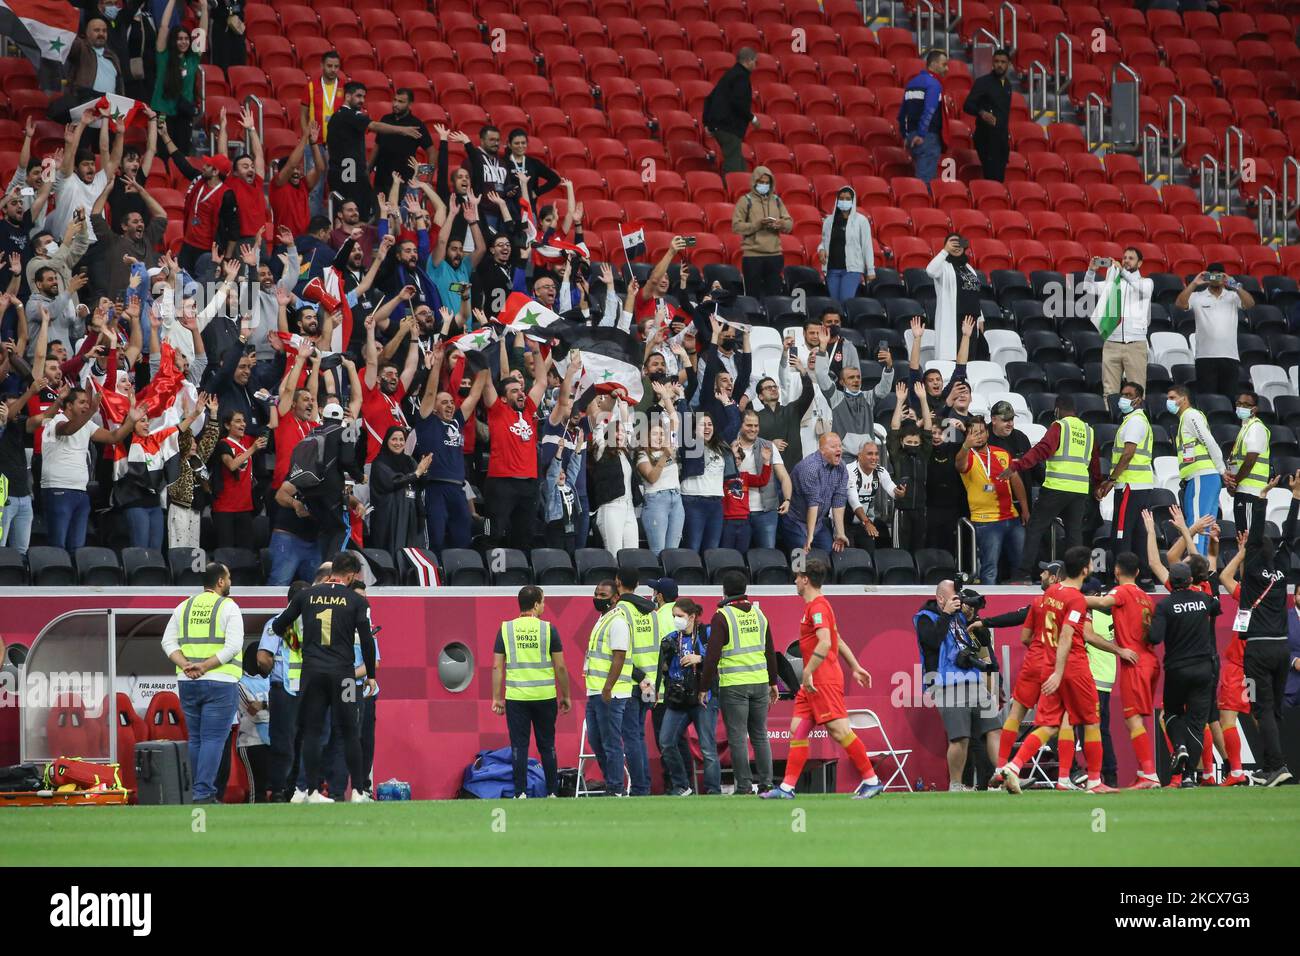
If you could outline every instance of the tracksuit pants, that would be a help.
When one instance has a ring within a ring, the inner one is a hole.
[[[1193,476],[1182,483],[1180,497],[1185,520],[1189,528],[1203,515],[1217,515],[1222,484],[1222,478],[1216,473],[1212,472]],[[1200,534],[1195,540],[1197,551],[1203,555],[1207,555],[1210,540],[1208,534]]]

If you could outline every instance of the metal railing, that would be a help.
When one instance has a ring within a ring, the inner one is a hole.
[[[1064,31],[1055,35],[1053,42],[1053,64],[1055,76],[1055,114],[1059,118],[1062,112],[1061,105],[1062,94],[1069,92],[1072,86],[1074,50],[1072,40]],[[1062,50],[1066,52],[1062,63]]]
[[[1126,64],[1121,62],[1113,69],[1110,108],[1110,140],[1113,146],[1122,147],[1137,146],[1140,141],[1140,108],[1141,84],[1140,75]],[[1132,103],[1132,139],[1127,138],[1121,124],[1116,123],[1116,102],[1118,98],[1116,90],[1119,85],[1129,85],[1133,86]],[[1127,78],[1121,81],[1121,73]]]
[[[1244,144],[1244,132],[1237,126],[1228,126],[1224,131],[1223,176],[1225,211],[1231,212],[1233,191],[1243,182],[1245,165]]]
[[[1170,172],[1172,176],[1172,165],[1174,153],[1181,151],[1187,140],[1187,103],[1182,96],[1175,94],[1169,97],[1167,112],[1167,125],[1166,134],[1169,144]],[[1177,123],[1175,123],[1175,110],[1177,106]]]
[[[972,577],[976,576],[978,572],[978,549],[975,526],[968,518],[960,518],[957,529],[957,565],[959,571]],[[969,552],[963,545],[968,532],[969,539]]]
[[[1207,213],[1220,205],[1221,196],[1220,165],[1219,161],[1208,153],[1201,157],[1198,165],[1199,183],[1199,196],[1203,211]],[[1212,200],[1207,199],[1207,189],[1212,191]]]
[[[915,31],[917,39],[918,48],[922,55],[935,48],[936,42],[936,23],[937,15],[935,7],[931,0],[917,0],[915,11]],[[928,33],[928,41],[925,39]]]
[[[1276,242],[1279,235],[1278,229],[1280,222],[1278,194],[1269,185],[1261,185],[1257,199],[1257,230],[1264,244],[1272,244]]]
[[[1094,92],[1088,94],[1084,100],[1084,120],[1086,144],[1089,152],[1099,148],[1103,145],[1105,133],[1105,103],[1100,94]]]
[[[256,118],[256,130],[259,141],[265,145],[264,126],[264,107],[260,98],[252,94],[245,96],[243,104],[245,108],[252,108]],[[245,131],[244,148],[246,154],[252,156],[252,142],[251,131]]]
[[[1161,155],[1162,135],[1159,129],[1155,124],[1147,123],[1142,128],[1140,154],[1144,181],[1149,184],[1161,175]],[[1172,164],[1169,169],[1170,178],[1172,178]],[[1154,153],[1154,162],[1150,159]]]
[[[1284,245],[1292,222],[1295,221],[1300,210],[1300,160],[1292,156],[1287,156],[1282,163],[1280,186],[1281,186],[1281,205],[1282,229],[1281,238]]]
[[[1036,60],[1031,63],[1028,73],[1028,108],[1031,119],[1036,121],[1047,113],[1048,84],[1048,70],[1046,65],[1040,61]]]
[[[956,11],[954,16],[952,9],[952,0],[944,0],[944,26],[945,52],[951,54],[951,34],[958,32],[964,16],[963,5],[963,0],[955,0]]]
[[[887,2],[889,7],[889,11],[888,20],[891,27],[895,25],[894,20],[894,5],[893,0],[871,0],[863,5],[864,25],[869,25],[873,21],[881,18],[881,9],[882,3]]]
[[[1018,48],[1018,32],[1017,11],[1014,5],[1007,0],[1003,1],[998,10],[998,46],[1008,48],[1013,56]],[[1010,38],[1009,42],[1006,26],[1006,16],[1009,12],[1010,16]]]

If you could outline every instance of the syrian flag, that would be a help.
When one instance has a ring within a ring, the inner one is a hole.
[[[113,477],[112,503],[121,508],[140,501],[155,501],[156,492],[177,479],[179,472],[179,424],[185,415],[180,400],[186,380],[174,364],[172,346],[163,344],[158,375],[136,395],[136,407],[146,409],[149,432],[143,439],[132,434],[125,442],[109,448]],[[121,423],[129,413],[131,399],[117,392],[103,391],[101,395],[103,417]]]
[[[645,225],[640,222],[631,222],[620,225],[620,235],[623,247],[628,261],[642,257],[646,254]]]
[[[579,382],[581,391],[592,389],[598,392],[610,393],[632,404],[639,402],[643,395],[643,389],[639,355],[641,351],[632,335],[617,328],[593,327],[570,322],[560,322],[547,330],[562,343],[560,350],[565,355],[574,348],[580,352],[583,369]],[[567,371],[567,358],[557,361],[556,366],[562,375]]]
[[[513,291],[508,297],[497,320],[512,332],[535,334],[538,330],[543,329],[560,320],[559,315],[525,294]]]
[[[12,40],[39,71],[42,60],[51,60],[61,64],[65,63],[80,26],[78,9],[63,0],[0,0],[0,34]]]
[[[92,128],[98,129],[105,118],[99,114],[106,113],[112,132],[119,133],[132,126],[148,127],[148,118],[143,102],[124,96],[110,93],[102,95],[97,99],[88,101],[70,109],[70,115],[75,119],[79,118],[88,110],[96,114],[95,120],[88,125]]]
[[[304,287],[301,298],[318,304],[328,312],[342,312],[342,321],[335,327],[331,340],[331,347],[336,351],[341,351],[344,343],[351,342],[353,317],[347,298],[341,271],[331,266],[323,271],[322,275],[313,279]]]
[[[497,339],[495,331],[489,327],[484,327],[477,330],[447,339],[446,344],[463,353],[471,351],[479,351]]]
[[[1103,341],[1107,340],[1122,321],[1121,304],[1120,274],[1118,268],[1113,268],[1105,280],[1098,296],[1098,301],[1091,318],[1092,323],[1096,326]]]

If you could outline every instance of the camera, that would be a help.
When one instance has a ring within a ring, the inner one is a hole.
[[[986,606],[986,598],[974,590],[969,588],[964,588],[959,592],[959,596],[963,605],[971,607],[974,611],[979,612]]]
[[[973,669],[985,673],[995,673],[999,671],[999,665],[994,658],[985,659],[979,656],[977,651],[963,646],[956,655],[956,663],[959,668],[968,670]]]
[[[697,245],[697,237],[692,235],[692,236],[684,236],[685,245],[689,247]]]

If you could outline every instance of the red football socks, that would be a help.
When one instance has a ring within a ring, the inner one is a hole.
[[[1241,752],[1241,741],[1239,729],[1235,726],[1224,728],[1222,732],[1226,751],[1226,755],[1230,770],[1235,775],[1240,774],[1242,769]]]
[[[837,740],[846,751],[863,780],[869,781],[876,776],[875,772],[864,743],[856,734],[850,731],[848,737]]]
[[[1069,780],[1070,770],[1072,766],[1076,740],[1072,726],[1066,725],[1061,728],[1058,739],[1058,781],[1065,782]]]
[[[1131,740],[1141,773],[1148,776],[1155,776],[1154,752],[1150,734],[1146,730],[1144,725],[1135,731],[1131,731]]]
[[[1100,782],[1104,755],[1100,726],[1087,726],[1085,730],[1083,750],[1087,767],[1089,785],[1093,785]]]
[[[1006,766],[1019,731],[1019,721],[1014,722],[1009,718],[1003,726],[1000,735],[997,767]]]
[[[789,790],[795,789],[798,781],[809,758],[809,744],[808,739],[792,741],[790,747],[783,784]]]

